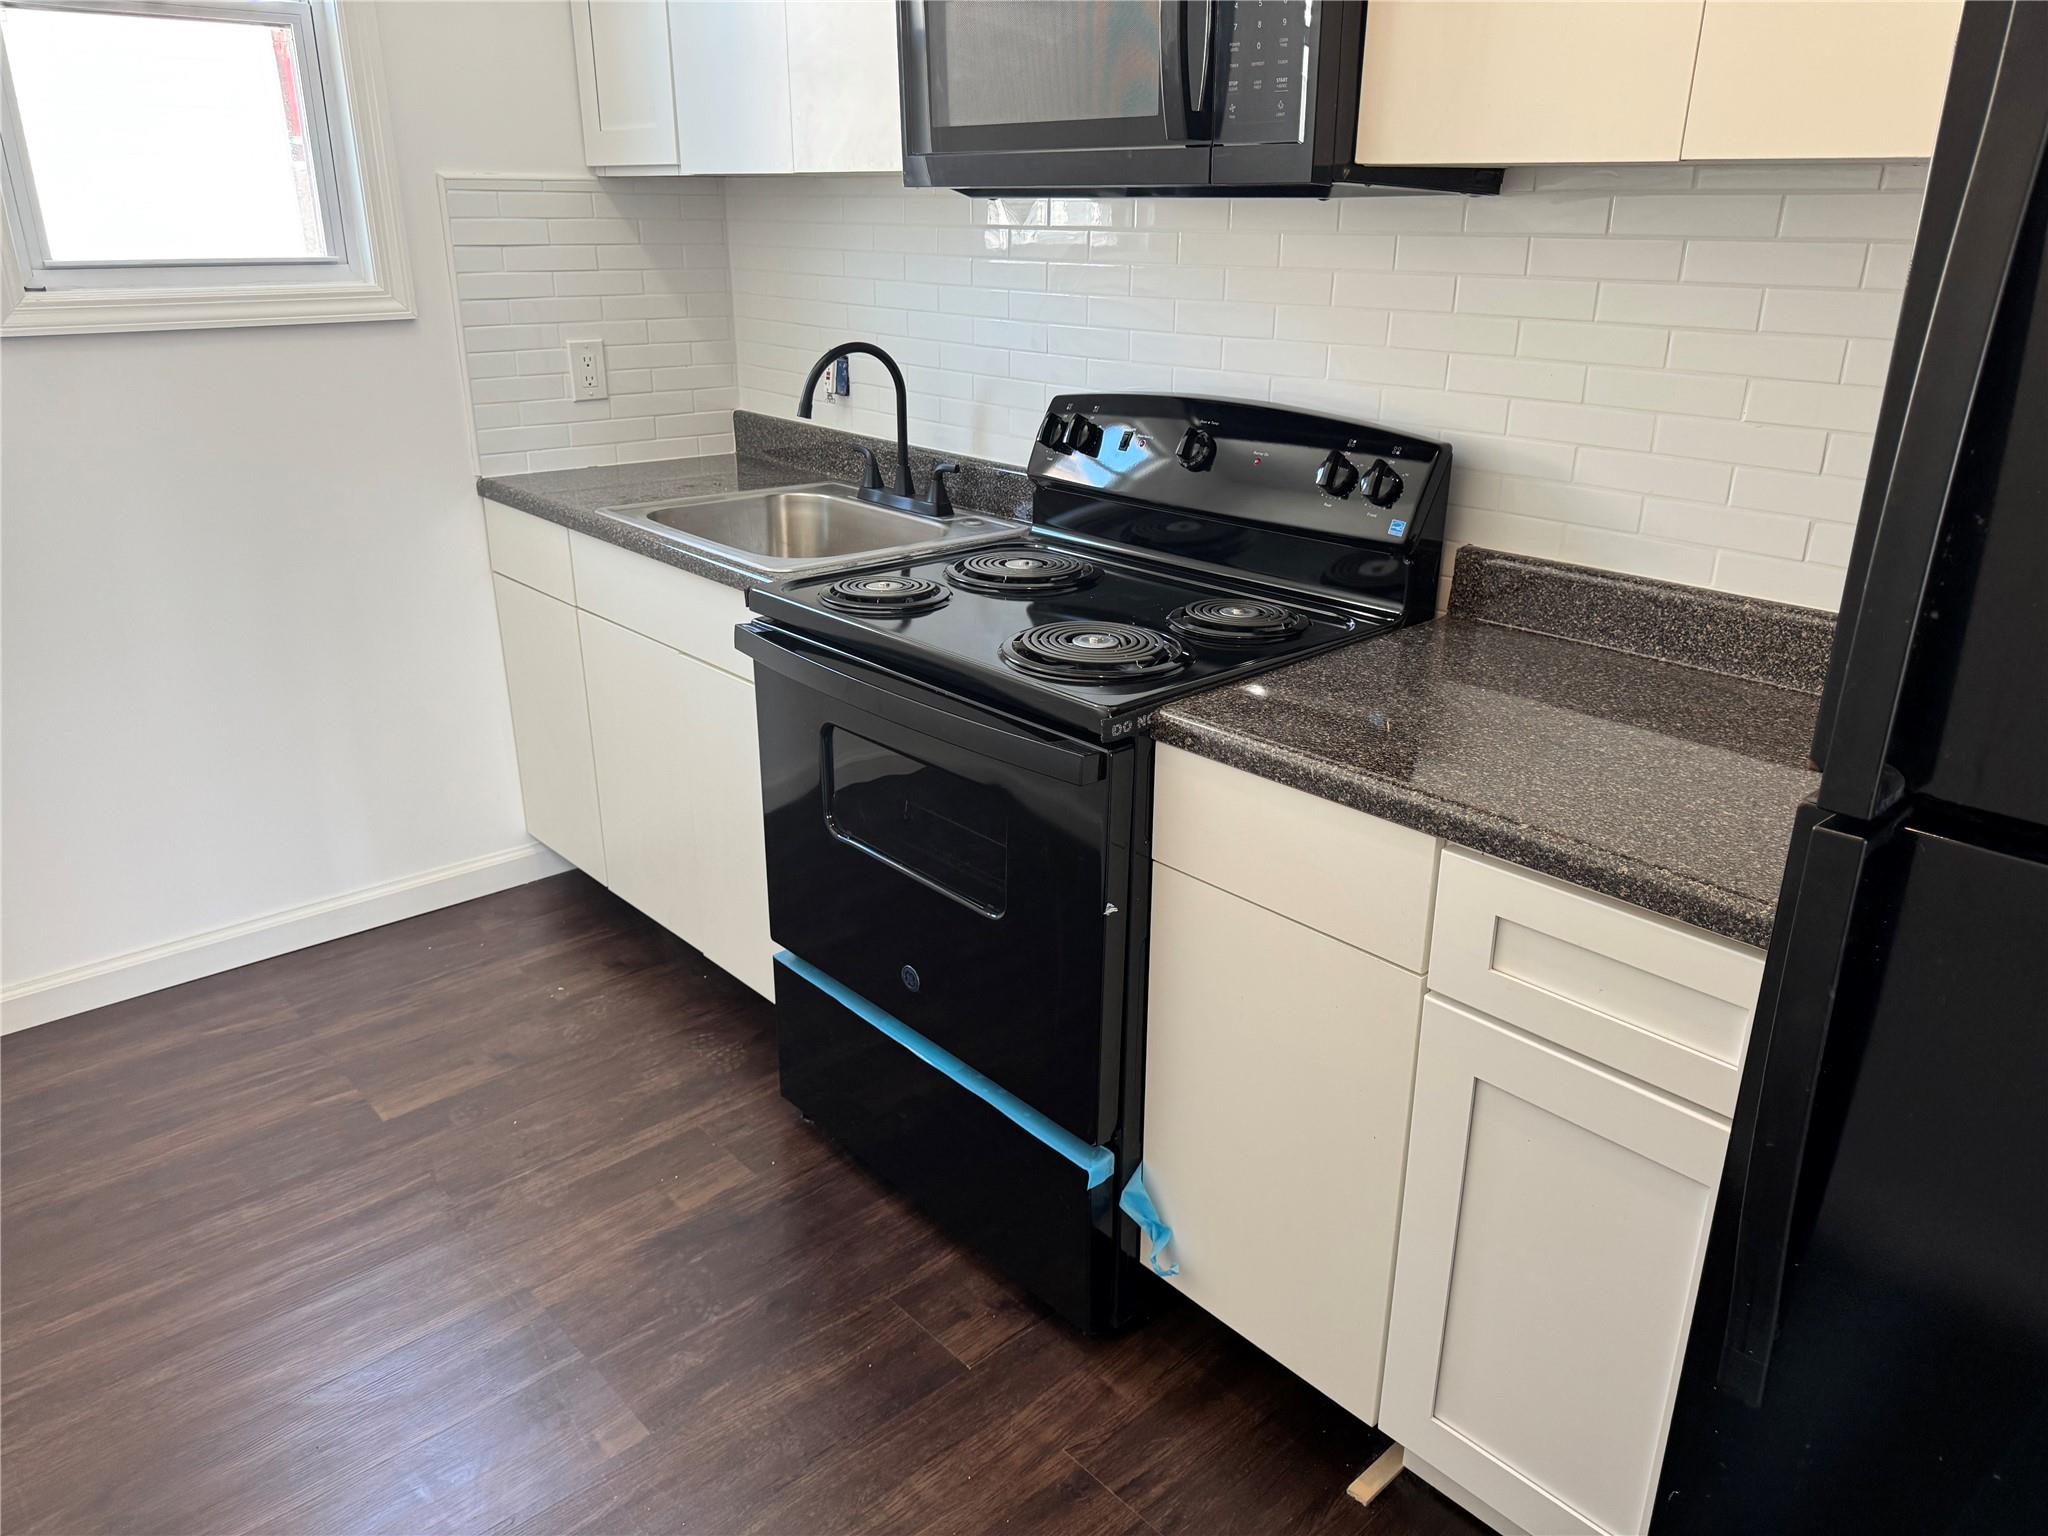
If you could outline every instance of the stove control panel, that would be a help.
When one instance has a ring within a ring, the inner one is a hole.
[[[1410,547],[1420,538],[1437,536],[1451,459],[1449,446],[1387,429],[1270,405],[1168,396],[1075,394],[1055,398],[1041,424],[1028,466],[1036,484],[1193,511],[1320,536]]]

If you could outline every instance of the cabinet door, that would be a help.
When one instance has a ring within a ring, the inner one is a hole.
[[[594,166],[673,166],[677,153],[676,101],[671,73],[668,7],[660,0],[571,0],[570,6],[587,164]]]
[[[669,25],[679,171],[685,174],[789,173],[792,169],[787,22],[783,0],[670,0]]]
[[[687,791],[697,814],[697,845],[704,867],[717,873],[706,892],[700,939],[692,939],[707,957],[772,1001],[774,947],[769,930],[762,792],[754,685],[718,669],[679,655],[690,679],[688,689],[694,708]]]
[[[668,647],[587,612],[579,615],[589,707],[589,728],[604,824],[607,882],[615,893],[686,941],[700,947],[717,877],[700,844],[688,764],[694,755],[722,745],[699,731],[690,662]]]
[[[1172,1283],[1209,1311],[1365,1421],[1377,1419],[1421,987],[1416,975],[1165,866],[1154,864],[1144,1139],[1147,1185],[1174,1232],[1181,1273]]]
[[[1678,160],[1701,12],[1700,0],[1626,0],[1622,3],[1560,3],[1556,0],[1488,0],[1451,4],[1426,0],[1376,0],[1367,7],[1357,157],[1363,164],[1512,164]]]
[[[606,873],[576,609],[496,573],[493,577],[526,824],[531,835],[598,879]]]
[[[603,820],[608,883],[613,891],[763,995],[772,997],[772,946],[769,940],[758,745],[752,685],[587,611],[580,616],[589,703],[589,729]]]
[[[1932,154],[1961,10],[1960,0],[1707,0],[1683,141],[1686,159],[1927,157]]]
[[[797,172],[899,172],[902,166],[900,94],[896,41],[896,7],[892,0],[788,0],[788,62],[794,167]]]
[[[1724,1122],[1431,995],[1425,1000],[1380,1426],[1419,1458],[1528,1531],[1638,1533],[1646,1530],[1728,1131]]]

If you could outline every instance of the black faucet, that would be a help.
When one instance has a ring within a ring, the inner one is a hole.
[[[897,451],[897,494],[907,499],[915,500],[915,487],[910,465],[907,424],[907,390],[901,371],[894,359],[880,347],[864,342],[854,341],[840,344],[824,353],[812,367],[801,389],[797,406],[798,417],[811,420],[813,391],[827,368],[841,358],[853,354],[869,355],[880,361],[893,381],[896,397]],[[879,490],[879,483],[862,489]]]

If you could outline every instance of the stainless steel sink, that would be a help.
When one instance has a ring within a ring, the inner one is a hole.
[[[754,492],[724,493],[601,509],[605,515],[632,523],[696,549],[724,563],[770,575],[870,562],[896,554],[930,547],[992,542],[1018,533],[1016,524],[970,515],[936,518],[893,509],[860,499],[849,486],[815,483]]]

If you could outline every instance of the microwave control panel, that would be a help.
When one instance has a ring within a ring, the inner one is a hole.
[[[1223,78],[1217,139],[1226,145],[1297,144],[1305,138],[1313,60],[1313,5],[1297,0],[1242,0],[1229,8],[1228,30],[1223,43]]]

